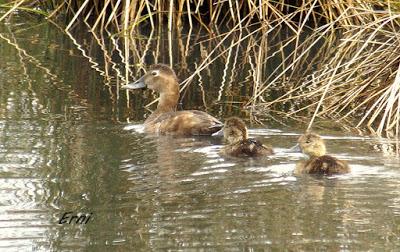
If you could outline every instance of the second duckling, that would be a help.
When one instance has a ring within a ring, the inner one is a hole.
[[[266,146],[254,139],[249,139],[248,137],[247,128],[244,122],[240,118],[236,117],[227,118],[223,127],[218,135],[223,134],[225,140],[228,144],[224,146],[221,152],[223,155],[227,155],[237,157],[256,157],[265,156],[273,154],[272,148]]]
[[[308,160],[302,161],[296,164],[296,173],[320,174],[323,175],[342,174],[350,172],[350,168],[347,163],[347,162],[328,155],[326,155],[326,149],[325,144],[321,137],[317,134],[313,133],[306,133],[299,137],[298,142],[298,146],[302,152],[310,158]]]

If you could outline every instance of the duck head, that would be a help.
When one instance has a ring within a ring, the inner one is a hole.
[[[224,126],[221,130],[221,131],[217,132],[216,135],[221,135],[223,134],[225,140],[230,144],[231,144],[247,139],[248,137],[247,129],[245,124],[242,119],[241,119],[237,117],[232,117],[225,120]]]
[[[326,151],[325,143],[319,135],[314,133],[307,132],[298,138],[298,145],[301,151],[305,154],[311,157],[319,157],[325,155]]]
[[[127,90],[135,89],[148,88],[159,93],[160,93],[160,99],[157,107],[156,114],[166,112],[175,111],[178,102],[179,96],[179,87],[178,80],[175,73],[169,66],[162,64],[155,64],[150,67],[146,74],[134,82],[121,87],[121,89],[129,89]]]
[[[150,67],[146,74],[145,74],[135,82],[131,83],[121,87],[121,89],[126,89],[130,90],[135,89],[147,88],[160,93],[161,94],[170,93],[179,94],[179,87],[178,80],[174,71],[169,66],[162,64],[155,64]]]

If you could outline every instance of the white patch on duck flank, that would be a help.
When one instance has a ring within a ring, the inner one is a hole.
[[[132,130],[137,132],[140,133],[144,133],[144,125],[142,124],[135,124],[133,125],[128,125],[123,128],[123,130],[132,131]]]

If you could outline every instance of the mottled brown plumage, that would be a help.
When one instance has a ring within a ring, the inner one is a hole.
[[[226,120],[223,129],[223,133],[225,141],[229,144],[226,144],[220,152],[224,155],[239,157],[256,157],[265,156],[273,154],[272,148],[266,146],[254,139],[249,139],[246,126],[244,122],[239,118],[235,117],[231,117]]]
[[[124,89],[134,89],[146,87],[159,93],[160,93],[160,99],[156,110],[148,117],[144,123],[145,128],[145,132],[172,135],[210,135],[216,132],[222,128],[223,124],[218,120],[212,116],[202,111],[192,110],[176,111],[179,97],[179,84],[175,73],[169,66],[162,64],[156,64],[151,66],[147,73],[134,83],[129,84],[122,87]]]
[[[324,142],[320,136],[316,134],[312,133],[306,133],[298,138],[298,143],[300,148],[303,153],[309,156],[309,160],[301,161],[296,164],[296,173],[320,174],[323,175],[342,174],[350,172],[350,169],[346,161],[338,160],[338,159],[328,155],[325,155],[326,150]]]

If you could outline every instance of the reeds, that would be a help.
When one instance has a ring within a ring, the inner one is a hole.
[[[393,0],[367,0],[363,1],[345,0],[337,1],[319,0],[277,1],[257,0],[220,1],[202,0],[107,0],[103,1],[85,0],[46,1],[32,0],[16,0],[0,6],[9,10],[0,19],[1,20],[17,9],[35,10],[53,20],[63,21],[65,31],[71,30],[80,22],[84,22],[100,44],[109,39],[125,64],[125,69],[118,70],[117,76],[123,81],[133,78],[132,67],[138,72],[144,65],[144,55],[148,52],[152,37],[165,24],[169,33],[168,60],[160,58],[160,52],[152,52],[155,61],[168,61],[173,65],[172,33],[179,36],[184,26],[189,28],[189,35],[198,25],[210,34],[208,39],[200,40],[199,44],[212,43],[211,47],[195,62],[196,68],[184,75],[188,77],[181,83],[183,91],[218,59],[226,63],[217,102],[221,101],[221,90],[235,89],[234,70],[249,69],[249,73],[245,80],[251,96],[245,107],[253,111],[274,111],[282,115],[298,118],[305,117],[311,126],[317,117],[329,117],[343,122],[350,116],[358,119],[356,126],[366,125],[370,130],[378,134],[385,132],[399,136],[400,130],[400,3]],[[144,22],[154,29],[146,43],[139,39],[137,30]],[[181,60],[190,54],[189,38],[186,42],[179,38]],[[276,39],[281,32],[287,34],[281,39]],[[107,48],[103,45],[105,55],[109,55]],[[116,64],[111,62],[112,69],[117,69]],[[105,69],[102,74],[107,75],[109,70]]]
[[[400,57],[399,28],[400,14],[395,14],[389,10],[376,12],[370,9],[358,9],[348,8],[332,22],[320,27],[303,43],[295,47],[291,57],[286,57],[282,64],[289,64],[275,79],[267,78],[264,82],[264,86],[259,93],[253,96],[252,103],[258,98],[263,96],[274,83],[281,82],[284,73],[297,71],[304,71],[296,62],[300,62],[313,66],[307,58],[302,56],[309,54],[315,41],[325,40],[318,50],[324,54],[321,58],[317,55],[312,60],[317,60],[316,70],[303,76],[296,75],[295,80],[292,73],[285,82],[290,82],[291,90],[278,98],[268,102],[256,102],[257,106],[264,106],[269,107],[277,103],[296,100],[302,100],[308,104],[299,107],[288,114],[292,116],[310,108],[315,110],[309,128],[316,116],[326,116],[333,117],[339,120],[343,120],[350,115],[360,118],[357,127],[365,123],[371,131],[379,134],[383,132],[399,134],[400,107],[399,76]],[[357,18],[354,22],[350,22],[346,12]],[[369,22],[360,22],[360,20],[369,20]],[[333,42],[329,37],[335,37]]]

